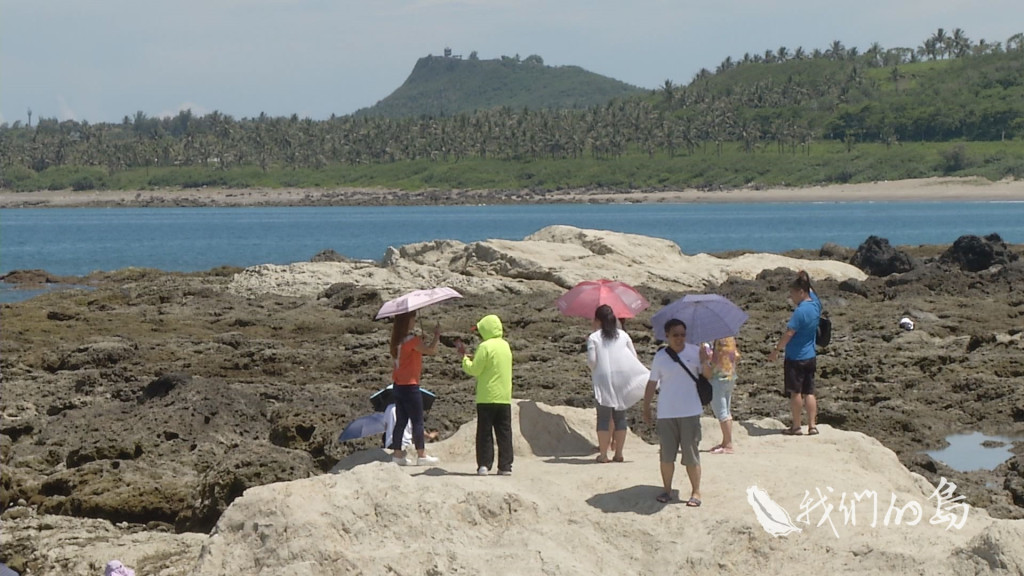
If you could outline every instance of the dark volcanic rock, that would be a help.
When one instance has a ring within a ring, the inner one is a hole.
[[[849,262],[872,276],[887,276],[893,274],[907,272],[914,268],[914,263],[909,255],[891,246],[887,239],[874,236],[870,236],[858,248],[855,254],[850,258]]]
[[[138,350],[137,344],[122,339],[118,339],[79,346],[69,351],[52,355],[44,361],[44,369],[53,372],[67,370],[71,371],[89,368],[102,368],[111,367],[135,356]]]
[[[311,258],[310,262],[344,262],[349,261],[348,259],[332,249],[327,249],[318,253]]]
[[[66,465],[68,469],[77,468],[87,463],[102,460],[133,460],[143,456],[143,448],[137,443],[130,443],[118,442],[116,438],[113,443],[100,446],[85,446],[73,449],[67,454]]]
[[[318,299],[328,299],[331,307],[340,310],[346,310],[363,306],[372,305],[378,307],[383,304],[383,300],[378,291],[371,289],[362,287],[349,283],[334,283],[318,295]]]
[[[144,388],[142,395],[144,400],[165,396],[172,390],[178,386],[188,384],[191,380],[191,375],[182,373],[172,373],[163,375],[152,381]]]
[[[1005,489],[1010,493],[1013,503],[1019,507],[1024,508],[1024,456],[1018,455],[1011,459],[1008,464],[1009,473],[1006,478],[1004,484]]]
[[[823,244],[823,245],[819,251],[819,256],[827,259],[845,262],[849,262],[855,252],[853,249],[830,242]]]
[[[868,297],[868,290],[860,280],[851,278],[842,281],[837,285],[840,291],[856,294],[864,297]]]
[[[71,314],[56,310],[52,310],[47,313],[46,319],[60,322],[73,320],[78,318],[78,314]]]
[[[1013,252],[1001,238],[998,234],[991,234],[983,238],[972,235],[965,235],[958,238],[954,243],[940,258],[942,262],[954,264],[965,271],[974,272],[985,270],[995,265],[1006,265],[1019,259],[1019,255]]]
[[[181,513],[175,524],[177,530],[207,532],[212,529],[225,509],[248,488],[278,482],[308,477],[317,472],[309,455],[301,451],[289,450],[264,443],[247,443],[243,449],[232,450],[203,476],[193,497],[194,505]]]
[[[180,481],[168,481],[149,464],[143,464],[138,461],[104,460],[87,463],[78,468],[55,473],[44,481],[35,500],[39,503],[39,512],[102,518],[115,522],[145,523],[150,521],[173,522],[188,503],[187,485]]]
[[[30,269],[28,270],[15,270],[0,276],[0,281],[13,284],[36,284],[61,283],[66,280],[59,276],[53,275],[42,269]]]

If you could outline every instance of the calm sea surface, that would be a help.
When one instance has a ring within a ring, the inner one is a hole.
[[[775,252],[801,248],[818,248],[827,241],[855,248],[870,235],[886,237],[894,244],[952,243],[959,235],[999,233],[1008,243],[1024,243],[1024,202],[915,203],[866,203],[549,205],[414,207],[170,208],[93,208],[0,210],[0,274],[17,269],[41,268],[58,275],[82,275],[95,270],[109,270],[132,266],[178,271],[205,270],[217,266],[304,261],[326,248],[353,258],[380,259],[387,247],[435,239],[454,239],[467,242],[491,238],[520,239],[548,225],[561,224],[662,237],[676,242],[686,254],[744,249]]]

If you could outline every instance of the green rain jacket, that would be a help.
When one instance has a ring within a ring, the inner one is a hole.
[[[509,345],[503,338],[503,328],[499,317],[495,315],[487,315],[477,323],[477,329],[483,341],[478,347],[473,358],[463,357],[462,368],[468,374],[476,377],[476,404],[511,404],[512,386],[512,355]]]

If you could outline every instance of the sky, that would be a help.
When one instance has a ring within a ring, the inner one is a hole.
[[[446,46],[467,57],[474,49],[482,59],[539,54],[547,65],[574,65],[644,88],[658,88],[667,80],[686,85],[701,68],[714,69],[723,59],[783,47],[825,50],[834,39],[864,51],[875,41],[886,47],[917,47],[938,29],[962,28],[971,40],[1001,41],[1024,30],[1024,2],[1017,0],[864,0],[855,3],[823,0],[193,0],[0,0],[0,122],[26,121],[28,116],[101,122],[117,122],[139,110],[150,116],[169,116],[187,108],[200,115],[215,110],[239,118],[260,115],[324,118],[348,114],[379,102],[404,82],[419,57],[442,54]]]

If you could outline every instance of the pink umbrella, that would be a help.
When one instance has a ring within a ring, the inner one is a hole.
[[[392,300],[385,302],[374,319],[390,317],[417,310],[433,304],[454,298],[462,298],[461,294],[448,286],[422,290],[415,290]]]
[[[556,300],[556,304],[563,315],[593,319],[596,309],[601,305],[605,304],[611,307],[617,318],[633,318],[636,313],[649,307],[649,302],[631,286],[622,282],[603,279],[595,281],[582,281]]]

